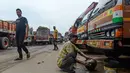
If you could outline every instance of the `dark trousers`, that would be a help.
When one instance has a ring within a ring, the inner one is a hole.
[[[53,41],[54,46],[54,50],[58,50],[57,41],[55,38]]]
[[[25,45],[24,44],[25,32],[16,32],[16,41],[18,50],[17,48],[17,50],[19,54],[19,58],[23,58],[22,49],[24,50],[27,55],[29,52]]]
[[[73,70],[74,68],[74,64],[76,64],[76,58],[77,54],[75,53],[69,53],[71,54],[67,54],[65,58],[62,60],[62,64],[60,68],[64,71],[68,72]]]

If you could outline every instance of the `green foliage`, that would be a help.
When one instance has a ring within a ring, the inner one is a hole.
[[[49,28],[43,26],[39,26],[37,30],[43,30],[48,29],[49,31]]]

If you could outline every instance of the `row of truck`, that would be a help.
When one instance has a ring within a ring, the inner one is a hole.
[[[72,33],[78,35],[78,39],[77,44],[78,45],[81,47],[85,46],[88,51],[100,50],[101,51],[107,56],[110,57],[114,57],[116,58],[120,56],[121,55],[130,55],[130,0],[99,0],[99,2],[94,2],[78,17],[75,22],[73,26],[69,29],[69,33]]]
[[[50,29],[46,27],[40,26],[39,26],[35,32],[33,29],[34,28],[29,28],[28,32],[27,30],[26,33],[26,34],[24,42],[26,45],[42,44],[52,44],[53,42],[53,31],[50,31]],[[0,20],[0,49],[6,49],[10,46],[16,46],[16,41],[15,37],[16,31],[16,24],[13,23],[13,21],[10,21]],[[58,41],[60,42],[64,41],[61,39],[63,38],[61,33],[58,33]]]

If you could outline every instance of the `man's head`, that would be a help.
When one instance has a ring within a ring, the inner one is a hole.
[[[53,27],[54,31],[56,28],[54,25]]]
[[[17,8],[19,9],[16,9],[17,16],[20,17],[22,16],[22,12],[21,9]]]
[[[70,34],[69,37],[70,41],[75,44],[78,38],[78,36],[73,34]]]

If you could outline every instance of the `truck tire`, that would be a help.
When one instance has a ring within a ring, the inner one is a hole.
[[[60,41],[60,43],[63,43],[63,41]]]
[[[9,39],[6,37],[1,37],[0,40],[0,48],[5,50],[6,49],[9,47]]]

